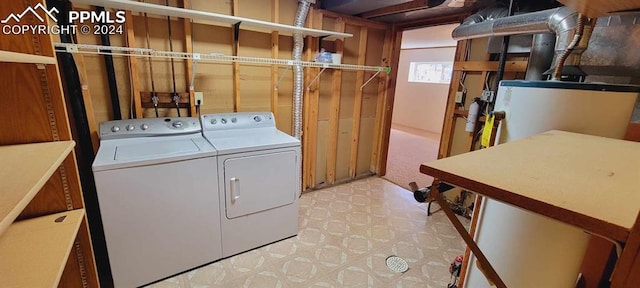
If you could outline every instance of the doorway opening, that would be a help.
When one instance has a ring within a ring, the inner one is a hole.
[[[420,164],[437,158],[452,72],[457,42],[451,38],[451,32],[459,24],[450,24],[404,31],[402,37],[391,127],[385,179],[410,190],[408,183],[416,182],[421,188],[432,184],[433,178],[419,172]]]

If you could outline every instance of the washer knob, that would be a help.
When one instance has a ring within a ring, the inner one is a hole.
[[[111,129],[111,131],[115,133],[116,132],[120,131],[120,127],[118,126],[113,126]]]
[[[142,124],[141,127],[142,130],[146,130],[150,127],[146,124]]]
[[[224,118],[223,118],[220,120],[222,124],[226,124],[227,122],[228,121]]]
[[[183,123],[179,121],[176,121],[172,123],[172,126],[175,128],[181,128],[183,125]]]
[[[253,117],[253,120],[256,122],[261,122],[262,120],[263,119],[259,116],[257,115]]]
[[[135,130],[135,126],[131,125],[127,125],[126,128],[127,131],[131,131]]]
[[[237,118],[233,117],[235,118],[232,118],[231,121],[232,123],[236,123],[237,122]]]
[[[210,122],[210,123],[215,125],[216,123],[217,125],[217,120],[216,119],[212,119]]]

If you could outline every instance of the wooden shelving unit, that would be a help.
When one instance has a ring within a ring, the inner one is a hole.
[[[74,3],[91,5],[126,10],[134,12],[144,12],[157,15],[168,16],[189,19],[202,23],[207,24],[222,26],[223,25],[227,26],[231,24],[241,23],[241,29],[247,29],[251,30],[271,33],[272,31],[276,31],[285,34],[301,33],[305,36],[323,37],[327,40],[332,40],[353,37],[353,35],[348,33],[329,31],[299,27],[277,23],[235,16],[175,7],[125,0],[73,0]]]
[[[4,232],[24,209],[62,163],[72,150],[75,145],[73,141],[62,141],[58,142],[48,142],[42,143],[4,146],[0,146],[0,162],[4,164],[0,168],[0,187],[1,194],[0,199],[0,236]]]
[[[20,34],[0,37],[0,70],[4,74],[0,84],[6,97],[0,97],[0,120],[11,128],[0,130],[0,210],[0,287],[100,287],[87,222],[85,216],[84,203],[70,126],[51,34]],[[45,4],[37,1],[9,1],[0,6],[0,15],[19,13],[31,6]],[[26,17],[20,20],[22,25],[38,25],[42,23],[33,17]]]
[[[53,57],[42,56],[8,51],[0,50],[0,62],[21,63],[44,64],[55,64],[57,60]]]
[[[84,209],[70,211],[34,218],[13,223],[5,233],[0,236],[0,254],[3,258],[0,262],[0,277],[3,287],[58,287],[62,275],[84,216]]]

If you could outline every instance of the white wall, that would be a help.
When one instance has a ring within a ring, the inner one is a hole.
[[[400,56],[395,95],[392,123],[407,126],[440,134],[442,129],[443,122],[449,85],[445,84],[420,83],[408,82],[409,62],[428,62],[453,61],[455,52],[455,47],[442,47],[440,48],[411,49],[401,50]]]

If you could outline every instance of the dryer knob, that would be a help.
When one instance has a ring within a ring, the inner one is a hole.
[[[263,119],[259,116],[257,115],[253,117],[253,120],[256,122],[261,122],[262,120]]]
[[[135,130],[135,126],[131,125],[127,125],[126,128],[127,131],[131,131]]]
[[[120,131],[120,127],[118,126],[113,126],[111,129],[111,131],[115,133],[116,132]]]
[[[227,122],[228,121],[224,118],[222,118],[221,121],[222,124],[226,124]]]
[[[175,128],[181,128],[183,127],[183,123],[179,121],[174,121],[176,122],[173,122],[172,126]]]
[[[141,127],[142,130],[146,130],[150,127],[146,124],[142,124]]]
[[[237,121],[237,120],[235,117],[231,119],[232,124],[233,123],[236,123]]]
[[[215,119],[213,119],[209,122],[214,125],[217,124],[217,120]]]

